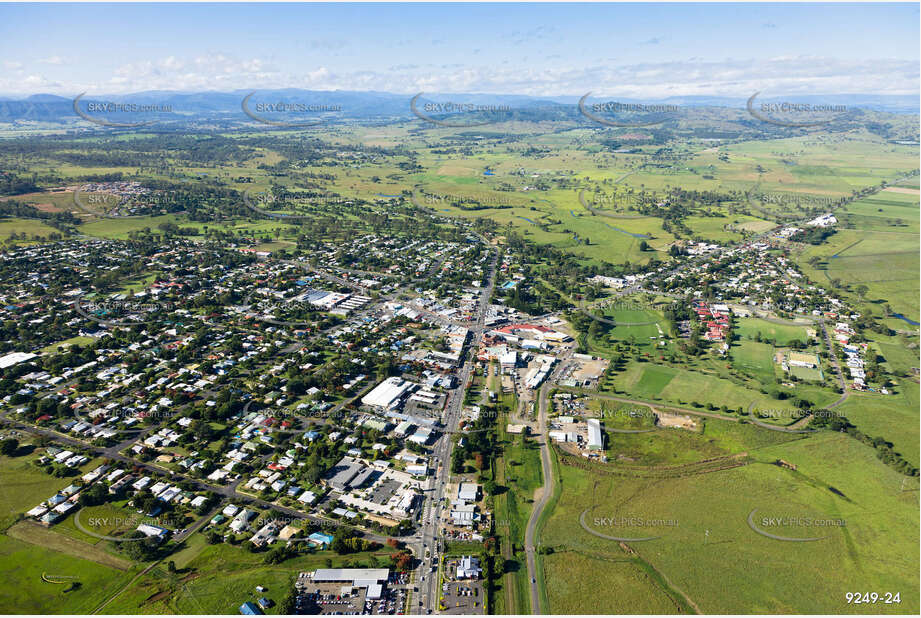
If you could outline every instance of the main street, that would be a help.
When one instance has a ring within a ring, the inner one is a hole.
[[[439,518],[446,486],[450,476],[451,454],[456,441],[455,433],[460,419],[466,389],[474,370],[476,355],[476,347],[485,329],[485,318],[495,286],[498,252],[494,251],[490,266],[487,283],[481,294],[477,308],[475,324],[470,328],[471,340],[464,362],[458,373],[459,385],[450,395],[445,405],[443,434],[435,445],[433,455],[438,461],[435,474],[425,495],[422,511],[423,517],[419,532],[412,538],[411,543],[420,562],[417,574],[418,595],[414,596],[411,611],[415,613],[430,613],[437,610],[439,596],[437,570],[439,550]]]

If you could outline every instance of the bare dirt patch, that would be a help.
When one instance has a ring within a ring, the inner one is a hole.
[[[914,195],[921,195],[921,189],[908,188],[902,187],[888,187],[883,190],[889,192],[905,194]]]
[[[658,418],[658,426],[668,428],[679,428],[695,432],[698,428],[697,422],[689,416],[667,413],[652,409]]]
[[[32,204],[33,207],[40,211],[47,212],[63,212],[64,209],[54,205],[50,203],[40,203],[38,204]]]
[[[105,566],[121,570],[126,570],[131,567],[131,562],[126,559],[110,554],[99,547],[55,532],[33,522],[25,521],[16,524],[7,530],[6,534],[13,538],[58,552],[92,561]]]

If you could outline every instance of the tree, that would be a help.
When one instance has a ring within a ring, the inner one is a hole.
[[[79,496],[78,501],[81,506],[96,506],[105,503],[108,498],[108,489],[103,483],[97,483],[81,492]]]
[[[13,456],[19,447],[19,443],[17,439],[13,438],[6,438],[0,442],[0,454],[7,456]]]

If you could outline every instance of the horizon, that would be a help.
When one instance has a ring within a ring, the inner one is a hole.
[[[783,96],[916,96],[921,90],[917,4],[652,4],[403,4],[188,4],[158,5],[48,4],[0,5],[0,92],[5,98],[46,94],[72,97],[81,92],[109,96],[149,92],[194,93],[292,89],[411,95],[419,92],[544,97],[592,96],[655,100],[679,97],[746,98],[757,91]],[[27,24],[42,24],[38,32]]]

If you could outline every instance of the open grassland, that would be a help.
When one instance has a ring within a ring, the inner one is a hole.
[[[853,298],[863,311],[881,315],[887,303],[895,313],[900,313],[915,321],[921,319],[919,311],[919,199],[917,195],[884,191],[848,205],[846,210],[839,213],[844,227],[822,244],[806,248],[797,258],[805,273],[818,282],[827,285],[833,281],[849,287]],[[862,285],[867,287],[866,295],[861,299],[856,288]],[[815,267],[809,264],[810,258],[819,258]]]
[[[618,613],[653,614],[683,613],[681,604],[674,599],[675,595],[660,583],[654,575],[649,573],[642,562],[623,552],[613,553],[563,550],[541,558],[544,570],[549,575],[545,584],[551,614],[591,614],[602,615]]]
[[[90,560],[79,554],[63,551],[61,547],[38,545],[0,533],[0,559],[5,565],[16,566],[4,572],[4,584],[0,590],[0,607],[4,612],[25,614],[90,613],[105,599],[115,593],[134,576],[135,570],[121,570]],[[63,584],[49,583],[42,580],[42,574],[51,579],[56,575]],[[74,582],[79,584],[75,589],[65,592]]]
[[[542,532],[540,542],[555,551],[544,563],[552,613],[560,613],[587,603],[605,613],[656,612],[664,596],[688,598],[699,611],[707,613],[917,613],[918,529],[917,479],[903,477],[877,461],[871,449],[846,436],[824,432],[808,438],[770,445],[742,438],[735,447],[749,453],[757,463],[731,469],[680,478],[641,479],[595,473],[562,464],[562,491]],[[649,594],[635,601],[628,592],[619,595],[614,581],[587,594],[582,579],[590,567],[623,564],[631,559],[644,562],[667,586],[660,595]],[[856,590],[901,591],[901,605],[847,605],[844,593]],[[801,538],[823,537],[812,542],[787,542],[761,536],[749,527],[748,516],[754,509],[756,526],[782,536]],[[766,517],[806,518],[844,521],[844,525],[810,526],[801,519],[773,528]],[[584,511],[586,525],[599,533],[622,538],[659,538],[622,544],[587,532],[578,521]],[[769,462],[780,458],[797,466],[797,471],[784,469]]]
[[[734,367],[767,385],[772,383],[775,379],[774,360],[775,349],[771,345],[748,340],[741,340],[731,346],[730,352]]]
[[[27,245],[46,241],[53,235],[61,235],[60,231],[37,220],[17,218],[0,218],[0,243],[7,245]]]
[[[178,573],[169,574],[165,568],[155,568],[128,587],[104,609],[103,613],[112,614],[124,613],[133,614],[236,614],[238,606],[247,601],[254,601],[264,596],[273,600],[277,605],[265,611],[270,614],[278,612],[278,603],[286,596],[298,573],[326,567],[328,559],[334,568],[352,565],[388,564],[390,555],[385,552],[373,554],[368,552],[339,556],[329,550],[290,559],[280,564],[265,565],[263,555],[250,553],[241,547],[225,545],[206,545],[196,541],[195,550],[199,552],[193,558],[187,554],[183,556],[184,567],[177,562]],[[265,594],[255,591],[257,584],[267,588]]]
[[[675,466],[733,454],[741,452],[746,444],[761,446],[797,439],[797,435],[777,432],[768,432],[753,425],[699,418],[696,430],[673,428],[659,428],[652,432],[638,433],[623,433],[608,431],[606,452],[611,462],[637,466]]]
[[[760,318],[737,318],[733,332],[743,339],[755,339],[759,332],[762,339],[773,341],[780,346],[785,346],[794,340],[807,341],[806,327],[793,325],[781,324],[764,320]]]
[[[495,520],[496,530],[508,547],[503,547],[504,558],[497,564],[503,565],[501,571],[509,574],[502,579],[502,589],[497,594],[497,601],[501,599],[500,606],[508,613],[527,613],[530,609],[530,590],[525,555],[523,550],[526,526],[531,513],[534,491],[542,485],[542,479],[539,448],[535,442],[521,435],[506,434],[505,425],[508,417],[502,416],[500,424],[499,435],[504,444],[502,455],[496,463],[502,466],[495,482],[503,488],[495,497]],[[510,580],[515,589],[510,593],[504,589]],[[517,607],[504,607],[513,604]]]
[[[609,383],[620,392],[646,400],[659,401],[687,406],[695,401],[704,405],[709,403],[717,407],[725,406],[733,411],[739,408],[746,409],[753,403],[757,409],[795,409],[795,405],[789,400],[778,401],[766,394],[720,376],[652,363],[642,363],[633,361],[628,364],[624,371],[615,374]],[[822,399],[834,401],[830,393],[816,403],[824,403]],[[820,393],[809,393],[814,396]]]
[[[901,378],[895,394],[886,396],[873,393],[851,393],[847,401],[836,409],[867,435],[883,438],[892,443],[894,450],[916,467],[919,466],[919,437],[917,429],[919,421],[919,385],[915,382]]]

